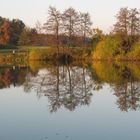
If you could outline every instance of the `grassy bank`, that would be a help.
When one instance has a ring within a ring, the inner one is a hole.
[[[57,51],[56,47],[38,46],[18,46],[17,49],[6,49],[0,50],[0,63],[7,62],[13,63],[19,61],[52,61],[56,62],[57,61],[65,61],[66,58],[69,58],[69,60],[76,61],[82,61],[89,62],[91,59],[91,53],[90,55],[91,50],[87,49],[79,48],[80,47],[70,48],[64,48],[60,47],[59,50],[59,56],[57,55]]]

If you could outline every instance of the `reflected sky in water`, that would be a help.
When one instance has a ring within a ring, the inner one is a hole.
[[[138,140],[140,136],[139,130],[140,126],[139,117],[140,119],[139,102],[139,79],[137,78],[139,73],[139,68],[132,69],[128,66],[112,65],[108,65],[108,73],[101,71],[104,67],[103,64],[94,64],[94,66],[83,67],[79,66],[72,66],[66,67],[60,66],[56,66],[44,68],[33,69],[29,68],[27,69],[16,69],[16,76],[13,83],[13,73],[15,73],[12,68],[2,68],[0,72],[0,83],[1,87],[0,94],[0,139],[3,140],[71,140],[130,140]]]

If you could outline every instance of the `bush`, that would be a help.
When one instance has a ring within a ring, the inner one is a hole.
[[[99,42],[96,47],[94,51],[93,52],[93,59],[99,60],[104,59],[102,60],[107,59],[115,59],[113,58],[121,53],[119,46],[120,42],[120,40],[116,37],[106,37],[104,40]]]
[[[132,47],[131,51],[127,54],[127,57],[132,60],[140,60],[140,39],[139,41],[135,43]]]

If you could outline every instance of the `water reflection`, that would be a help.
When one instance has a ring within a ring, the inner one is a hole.
[[[138,110],[140,106],[140,82],[139,84],[140,78],[140,68],[138,64],[128,63],[114,63],[96,62],[92,64],[86,65],[81,63],[62,65],[54,64],[50,64],[46,62],[31,62],[27,66],[21,67],[17,66],[13,68],[12,66],[1,66],[0,71],[0,89],[6,88],[10,88],[11,85],[16,86],[23,86],[24,92],[29,93],[34,90],[38,98],[44,97],[44,96],[48,99],[50,112],[55,112],[59,109],[63,107],[73,112],[77,107],[84,105],[90,105],[91,101],[94,91],[100,91],[105,84],[109,85],[113,91],[114,94],[117,98],[116,104],[121,111]]]
[[[138,66],[138,64],[134,64],[130,63],[126,64],[119,63],[121,64],[116,64],[108,63],[106,69],[105,68],[105,64],[103,63],[97,63],[99,64],[94,64],[97,74],[102,80],[102,82],[106,82],[107,83],[112,87],[114,94],[115,96],[116,94],[117,99],[116,103],[122,112],[123,111],[135,110],[139,109],[140,103],[140,88],[139,77],[138,77],[140,70]],[[132,66],[137,66],[135,67]],[[99,69],[101,70],[98,70]]]
[[[89,105],[91,101],[92,91],[92,90],[94,87],[94,82],[91,77],[90,74],[90,73],[87,69],[78,67],[76,66],[71,66],[67,65],[65,66],[57,66],[51,67],[47,69],[43,69],[39,71],[39,72],[36,76],[32,76],[30,73],[28,76],[28,78],[24,85],[24,88],[25,92],[29,92],[33,89],[36,91],[37,95],[40,99],[41,96],[47,96],[50,104],[50,111],[53,112],[57,111],[59,108],[63,106],[71,111],[75,110],[76,107],[80,105]]]
[[[6,88],[10,88],[11,85],[15,86],[19,86],[23,85],[23,84],[25,81],[25,77],[26,77],[28,72],[27,69],[28,68],[17,68],[13,69],[13,67],[8,67],[10,68],[6,67],[1,67],[0,70],[0,89]]]

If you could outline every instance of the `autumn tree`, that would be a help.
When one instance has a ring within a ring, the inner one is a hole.
[[[130,35],[133,36],[134,36],[140,33],[140,13],[135,7],[134,9],[130,9],[129,14],[129,18],[130,22],[129,20],[130,28],[129,26],[130,30]]]
[[[17,19],[13,19],[10,24],[10,44],[17,45],[21,34],[23,31],[25,27],[25,25],[21,20]]]
[[[71,8],[69,8],[65,10],[62,16],[63,22],[63,28],[64,36],[65,34],[68,38],[68,45],[69,47],[72,46],[73,37],[75,37],[77,32],[79,32],[79,28],[77,28],[79,25],[79,16],[77,12],[76,13],[75,9]]]
[[[136,40],[136,35],[138,35],[140,30],[140,16],[139,18],[140,14],[139,12],[136,8],[132,9],[128,9],[127,7],[125,8],[121,8],[119,12],[116,17],[117,19],[117,21],[115,25],[114,26],[114,30],[113,30],[115,34],[119,36],[121,40],[121,44],[120,45],[122,49],[126,52],[128,52],[130,49],[132,45]]]
[[[10,24],[9,20],[1,18],[0,21],[0,44],[4,45],[9,44],[10,40]]]
[[[61,15],[60,11],[59,11],[54,7],[49,7],[48,16],[48,20],[47,21],[44,25],[45,29],[46,29],[47,33],[53,34],[55,37],[55,44],[57,48],[58,53],[59,55],[59,37],[61,26]]]
[[[125,8],[121,8],[119,12],[116,16],[117,20],[116,24],[114,26],[114,31],[116,34],[123,35],[127,36],[128,35],[129,27],[129,11],[127,7]]]
[[[21,34],[19,38],[18,45],[29,45],[31,41],[30,38],[30,28],[28,28],[26,27]]]
[[[25,25],[22,21],[18,19],[14,19],[11,21],[8,19],[7,19],[0,17],[0,44],[8,45],[7,44],[13,45],[17,45],[21,34],[25,26]]]
[[[98,38],[99,40],[103,38],[104,35],[102,30],[98,28],[94,28],[92,31],[92,34],[93,38]]]
[[[99,41],[101,41],[104,37],[105,36],[102,30],[98,28],[93,28],[92,31],[92,43],[94,44],[91,44],[95,47]]]
[[[84,42],[84,46],[86,46],[86,39],[91,33],[91,26],[92,24],[91,19],[89,13],[80,13],[80,22],[81,30]]]

